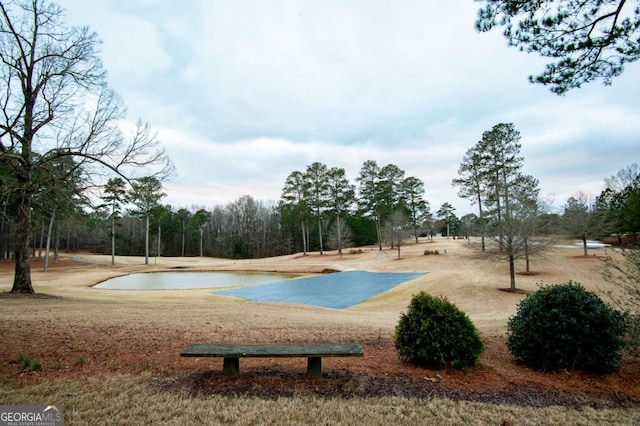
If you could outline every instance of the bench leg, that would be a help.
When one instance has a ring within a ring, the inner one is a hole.
[[[225,357],[223,361],[223,371],[224,375],[238,375],[239,373],[239,358],[237,357]]]
[[[315,376],[320,377],[321,375],[321,357],[308,357],[308,363],[307,374],[311,376]]]

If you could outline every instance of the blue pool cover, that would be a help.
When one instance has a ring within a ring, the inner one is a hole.
[[[274,302],[304,304],[329,308],[341,309],[350,307],[388,290],[404,282],[421,277],[424,273],[383,273],[359,271],[348,271],[282,281],[266,284],[221,291],[216,293],[219,294],[239,297],[257,302]]]

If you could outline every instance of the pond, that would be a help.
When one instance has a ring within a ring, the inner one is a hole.
[[[138,290],[166,290],[212,288],[238,288],[284,281],[302,276],[302,274],[257,272],[153,272],[151,273],[136,273],[109,279],[92,287],[99,289]]]
[[[383,272],[347,271],[342,272],[309,276],[305,274],[254,272],[171,272],[137,273],[110,279],[94,286],[99,289],[138,290],[164,290],[210,288],[214,294],[236,297],[260,303],[289,303],[309,305],[335,309],[348,308],[404,283],[422,277],[426,272]]]

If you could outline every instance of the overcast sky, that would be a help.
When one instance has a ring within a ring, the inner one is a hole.
[[[262,201],[278,201],[286,176],[317,161],[332,167],[343,167],[354,184],[363,162],[374,159],[381,167],[391,162],[424,182],[432,212],[448,201],[456,207],[458,217],[476,210],[451,185],[465,151],[481,139],[483,132],[502,122],[513,123],[520,132],[525,172],[539,179],[542,197],[553,199],[558,207],[579,190],[596,196],[603,189],[603,180],[640,159],[640,63],[633,63],[607,88],[597,81],[559,97],[543,86],[529,84],[528,76],[544,69],[544,59],[509,48],[499,29],[487,34],[476,33],[474,23],[479,4],[470,0],[350,0],[305,1],[301,0],[186,0],[60,0],[70,25],[88,25],[103,41],[103,58],[110,84],[127,105],[130,123],[142,118],[154,128],[176,167],[177,175],[165,185],[167,196],[162,201],[175,207],[212,206],[233,201],[246,194]]]

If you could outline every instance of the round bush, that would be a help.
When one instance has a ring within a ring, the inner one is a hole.
[[[484,346],[477,330],[466,314],[461,311],[452,303],[445,298],[438,298],[428,295],[423,291],[412,297],[407,313],[402,313],[395,334],[395,345],[401,360],[414,364],[430,367],[443,367],[447,365],[458,368],[475,365],[477,359],[483,350]]]
[[[624,346],[624,338],[625,324],[623,315],[604,302],[594,293],[587,291],[580,284],[570,281],[565,284],[541,287],[538,291],[521,301],[518,305],[516,314],[509,319],[507,347],[518,363],[546,371],[567,370],[581,370],[601,374],[608,373],[620,367],[621,351]]]

